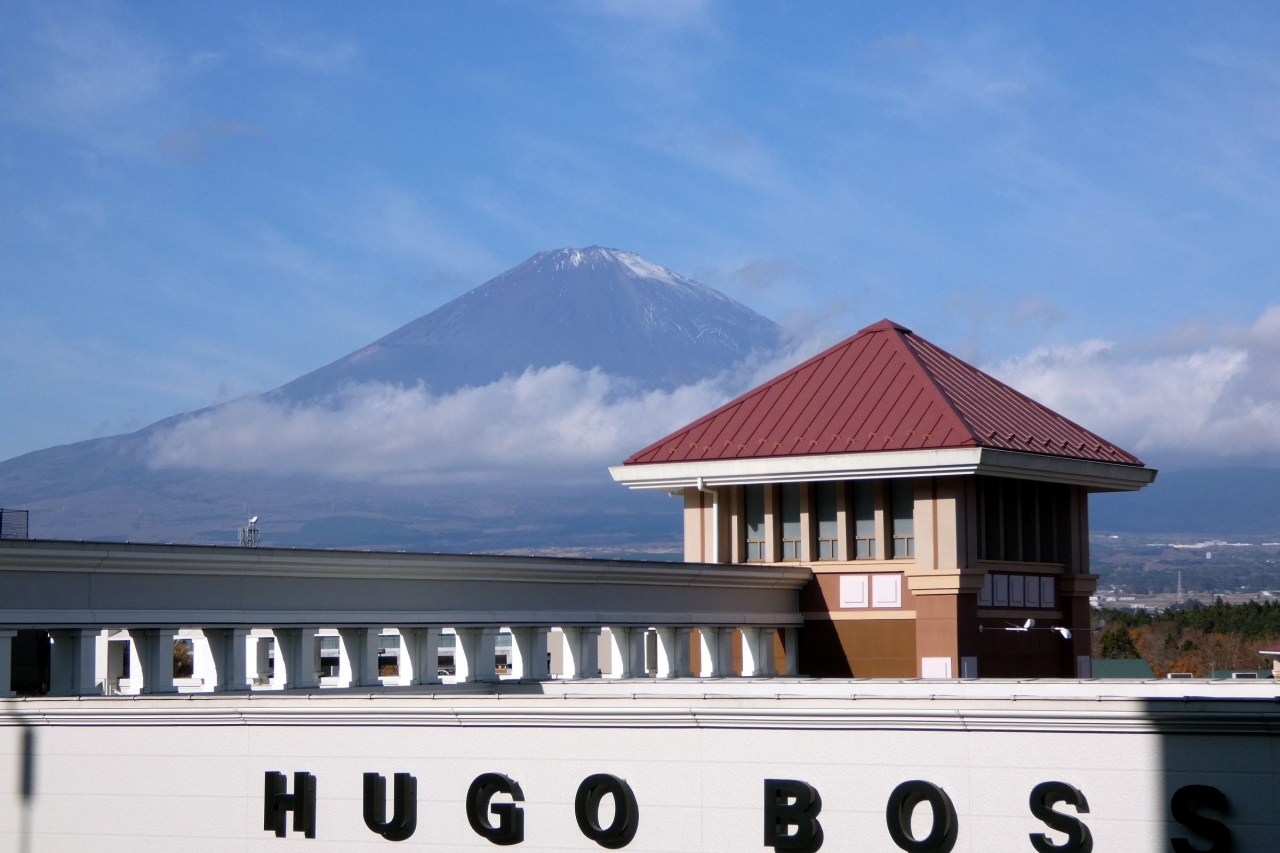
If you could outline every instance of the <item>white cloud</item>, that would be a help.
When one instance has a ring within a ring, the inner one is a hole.
[[[503,378],[490,384],[436,397],[422,387],[406,388],[376,382],[347,386],[321,404],[300,406],[256,397],[244,398],[189,418],[151,439],[149,464],[153,467],[321,475],[343,480],[401,484],[495,481],[536,482],[547,478],[558,483],[605,477],[604,469],[831,344],[831,333],[794,339],[785,352],[745,362],[736,370],[670,391],[638,389],[631,381],[563,364]]]
[[[561,481],[584,475],[604,476],[604,468],[720,404],[726,394],[716,382],[706,381],[671,391],[630,392],[627,384],[595,370],[585,371],[564,364],[435,397],[421,387],[407,389],[376,383],[348,387],[322,406],[292,406],[250,397],[189,419],[152,439],[152,467],[191,467],[222,470],[321,474],[339,479],[405,484],[469,481],[548,474]]]
[[[1280,448],[1280,306],[1270,306],[1253,325],[1169,330],[1161,339],[1130,344],[1092,340],[1069,346],[1041,348],[991,367],[990,372],[1012,386],[1133,452],[1188,453],[1222,458],[1275,455]]]

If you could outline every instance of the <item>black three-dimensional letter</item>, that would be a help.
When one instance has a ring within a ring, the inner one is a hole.
[[[293,811],[293,831],[304,832],[306,838],[312,839],[316,838],[316,777],[306,772],[294,772],[294,794],[287,794],[287,779],[284,774],[273,771],[266,771],[264,783],[264,831],[274,831],[278,837],[286,837],[286,812]]]
[[[1195,848],[1188,839],[1183,837],[1174,837],[1170,839],[1173,850],[1177,853],[1229,853],[1233,846],[1232,834],[1225,824],[1199,813],[1198,809],[1209,808],[1225,814],[1229,811],[1228,799],[1220,790],[1214,787],[1201,785],[1189,785],[1176,790],[1171,800],[1171,810],[1174,820],[1211,842],[1207,849]]]
[[[1062,845],[1052,844],[1044,833],[1031,833],[1030,840],[1037,853],[1091,853],[1093,846],[1091,833],[1087,826],[1076,817],[1055,811],[1051,808],[1057,803],[1066,803],[1075,807],[1078,813],[1089,814],[1089,806],[1082,792],[1067,783],[1054,781],[1038,784],[1031,792],[1029,801],[1032,814],[1050,828],[1067,834],[1068,840]]]
[[[914,853],[949,853],[954,846],[958,833],[958,821],[953,803],[943,789],[927,781],[913,780],[900,784],[890,795],[886,812],[887,825],[891,838],[900,849]],[[925,801],[930,802],[933,814],[933,821],[930,833],[925,838],[917,840],[911,833],[911,820],[913,811],[918,804]]]
[[[632,790],[625,780],[609,774],[593,774],[581,783],[575,799],[575,814],[580,829],[587,838],[608,849],[616,849],[626,846],[635,836],[638,826],[638,805]],[[599,807],[602,797],[612,794],[614,803],[614,816],[610,826],[603,828],[599,824]]]
[[[486,773],[479,776],[471,783],[466,796],[466,810],[469,823],[477,834],[497,845],[515,845],[524,840],[524,811],[515,804],[524,800],[524,795],[518,783],[503,774],[497,773]],[[492,796],[500,793],[510,795],[514,802],[491,804]],[[489,819],[490,813],[498,818],[498,825],[494,826]]]
[[[386,821],[386,779],[379,774],[370,772],[363,775],[363,814],[365,823],[370,830],[391,841],[403,841],[412,836],[417,824],[417,801],[416,778],[408,773],[394,773],[393,802],[393,816],[390,822]]]
[[[815,853],[822,845],[824,838],[822,827],[817,819],[822,809],[822,801],[817,789],[802,780],[766,779],[764,783],[764,845],[779,853]],[[795,826],[794,834],[789,830]]]

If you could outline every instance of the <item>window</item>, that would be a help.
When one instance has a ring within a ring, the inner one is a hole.
[[[765,501],[764,485],[747,485],[743,489],[747,557],[748,561],[766,561]]]
[[[852,550],[853,559],[877,559],[875,520],[875,483],[871,481],[857,481],[852,484],[851,494],[854,542]]]
[[[787,483],[779,487],[780,520],[782,545],[782,559],[786,561],[802,560],[801,547],[801,484]]]
[[[1055,607],[1056,592],[1056,578],[1049,576],[988,573],[984,578],[983,586],[977,595],[978,605],[985,608],[1051,609]]]
[[[818,543],[818,560],[832,560],[839,559],[839,541],[837,517],[837,496],[839,484],[832,482],[821,482],[813,485],[812,495],[815,509]]]
[[[979,477],[980,559],[1019,562],[1065,563],[1067,558],[1068,488],[1063,484],[1037,483],[990,477]]]
[[[905,558],[914,557],[914,481],[909,479],[889,481],[893,550],[893,558]]]
[[[378,636],[378,668],[380,676],[396,676],[400,674],[399,667],[400,657],[400,636],[384,634]]]
[[[319,643],[320,675],[327,678],[338,677],[340,669],[340,641],[338,636],[320,636]]]

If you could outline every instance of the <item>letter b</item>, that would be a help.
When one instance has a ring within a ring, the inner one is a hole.
[[[822,845],[824,836],[821,825],[817,819],[822,807],[821,797],[813,786],[803,781],[778,779],[765,779],[764,784],[764,845],[779,853],[815,853]]]

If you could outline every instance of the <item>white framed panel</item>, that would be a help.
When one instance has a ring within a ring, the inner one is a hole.
[[[868,592],[869,580],[868,575],[841,575],[839,583],[840,608],[867,608],[869,604],[869,596]]]
[[[898,574],[878,574],[872,576],[871,587],[872,606],[876,608],[898,608],[902,606],[902,576]]]
[[[1009,607],[1021,607],[1025,605],[1025,589],[1023,576],[1019,575],[1008,575],[1009,603]]]
[[[995,575],[993,578],[993,604],[997,607],[1005,607],[1009,606],[1009,575]]]
[[[923,678],[930,679],[952,679],[952,659],[948,657],[921,657],[921,673]]]
[[[1041,605],[1040,586],[1040,578],[1036,576],[1026,576],[1024,585],[1025,589],[1025,606],[1032,608],[1039,608]]]
[[[978,606],[991,607],[993,602],[993,577],[990,573],[984,576],[982,587],[978,595]]]
[[[1041,606],[1047,608],[1053,608],[1055,605],[1055,578],[1051,577],[1042,577],[1040,580],[1040,598]]]

